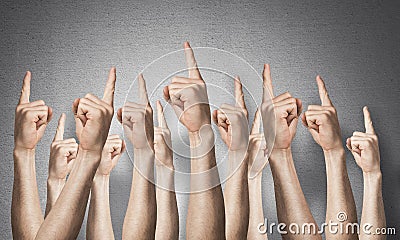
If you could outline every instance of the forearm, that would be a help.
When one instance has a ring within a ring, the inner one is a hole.
[[[262,202],[262,187],[261,189],[262,181],[262,173],[259,173],[256,177],[252,179],[248,179],[249,197],[249,223],[247,239],[251,240],[256,239],[263,239],[263,240],[267,239],[267,235],[262,235],[258,230],[258,225],[264,222],[264,218]]]
[[[248,177],[248,159],[246,151],[229,151],[229,170],[228,174],[232,174],[226,182],[224,193],[224,198],[226,222],[226,239],[246,239],[249,221],[249,200]]]
[[[189,197],[189,202],[186,229],[188,239],[198,239],[202,238],[211,239],[225,239],[225,215],[223,197],[218,172],[216,165],[214,145],[214,135],[210,126],[202,128],[202,133],[196,132],[189,133],[192,160],[191,158],[191,193]],[[203,221],[206,217],[207,221]]]
[[[114,235],[111,218],[109,196],[109,175],[96,175],[94,178],[91,190],[90,204],[89,208],[87,228],[86,233],[87,239],[114,239]]]
[[[284,150],[273,150],[273,151],[270,157],[270,164],[274,182],[275,193],[278,217],[279,223],[284,223],[288,226],[293,223],[301,226],[305,223],[310,223],[314,224],[316,230],[318,227],[312,215],[305,198],[297,176],[292,156],[291,149],[286,149]],[[288,231],[287,235],[281,236],[286,239],[304,239],[304,234],[292,234]],[[315,234],[316,235],[307,236],[307,239],[321,239],[321,235]]]
[[[156,226],[155,239],[179,239],[179,221],[178,210],[177,206],[176,195],[174,191],[174,174],[173,169],[163,166],[156,166],[157,174],[157,182],[163,185],[159,185],[156,189],[157,215],[157,222]]]
[[[41,226],[35,239],[69,239],[76,238],[79,233],[85,213],[87,202],[94,176],[100,161],[101,151],[97,152],[88,152],[83,150],[79,151],[72,170],[67,182],[57,201]]]
[[[343,148],[329,151],[324,151],[327,179],[327,204],[326,223],[332,222],[335,223],[343,223],[344,225],[348,223],[357,223],[357,216],[355,203],[347,171],[345,153]],[[326,230],[326,235],[327,239],[343,239],[345,232],[342,234],[338,233],[334,234]],[[357,233],[349,234],[346,239],[358,239]],[[348,217],[345,221],[339,221],[338,217],[340,214]]]
[[[369,224],[371,227],[367,229],[371,234],[369,234],[361,229],[360,234],[361,239],[386,239],[386,235],[375,235],[372,233],[376,233],[376,228],[382,228],[386,227],[386,220],[385,216],[383,199],[382,194],[382,175],[379,171],[379,173],[364,173],[364,190],[363,205],[361,221],[361,228]]]
[[[154,152],[150,149],[134,149],[134,166],[131,190],[129,201],[123,226],[123,239],[154,239],[156,224],[156,208],[155,187],[153,183],[154,179]]]
[[[35,150],[24,150],[14,149],[14,179],[12,197],[11,217],[13,237],[15,239],[34,239],[43,221],[43,215],[41,210],[36,178],[35,163]]]
[[[62,190],[65,185],[66,181],[65,179],[50,179],[50,177],[47,181],[47,198],[45,214],[46,218],[49,212],[50,212],[52,208],[55,204]]]

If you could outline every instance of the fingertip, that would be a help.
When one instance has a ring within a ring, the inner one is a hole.
[[[369,113],[369,110],[367,106],[364,106],[363,109],[364,114],[367,113]]]
[[[50,122],[52,118],[53,114],[53,109],[50,107],[48,107],[48,113],[47,122]]]
[[[156,106],[158,114],[162,114],[163,112],[163,107],[160,101],[161,100],[157,100],[156,102]]]
[[[190,48],[191,48],[189,41],[185,41],[184,43],[184,47],[185,49]]]
[[[167,102],[168,101],[170,100],[169,91],[168,85],[167,87],[166,85],[163,89],[163,92],[164,98]]]
[[[218,113],[217,110],[213,110],[212,114],[212,118],[215,124],[217,124],[218,121],[217,118]]]
[[[61,125],[65,123],[66,118],[66,114],[64,113],[63,112],[60,116],[59,121],[58,119],[58,124]]]

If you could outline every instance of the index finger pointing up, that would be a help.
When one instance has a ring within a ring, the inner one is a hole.
[[[148,104],[148,97],[146,85],[143,75],[143,74],[140,73],[138,77],[139,93],[139,98],[140,103],[145,105]]]
[[[246,109],[244,97],[241,81],[238,75],[234,80],[234,89],[236,104],[238,104],[242,109]]]
[[[366,132],[366,133],[371,134],[375,134],[374,128],[372,122],[369,110],[368,111],[368,107],[365,106],[363,109],[364,117],[364,121]]]
[[[30,91],[31,73],[30,71],[27,71],[25,75],[23,80],[23,84],[20,97],[19,104],[22,104],[29,103]]]
[[[189,71],[189,78],[202,79],[200,72],[198,68],[197,63],[195,58],[194,53],[189,43],[190,42],[185,42],[184,44],[185,60],[186,58],[187,67]]]
[[[53,141],[63,140],[64,130],[66,117],[65,113],[62,113],[60,117],[58,122],[58,126],[56,130],[56,133],[54,137]]]
[[[261,118],[261,114],[259,108],[257,108],[257,110],[255,114],[251,130],[250,134],[252,135],[255,134],[259,134],[260,132]]]
[[[271,99],[274,97],[273,90],[271,73],[270,66],[269,64],[264,64],[263,74],[263,101],[266,101],[267,99]]]
[[[332,103],[329,97],[327,90],[325,86],[325,84],[322,78],[318,75],[316,78],[317,83],[320,97],[322,106],[332,106]]]
[[[159,127],[164,128],[168,128],[165,118],[163,110],[163,108],[160,101],[158,99],[157,104],[157,111],[158,123]]]
[[[115,87],[116,77],[116,68],[114,67],[113,66],[109,72],[108,79],[106,83],[105,89],[104,91],[103,100],[112,106],[113,106],[114,98]]]

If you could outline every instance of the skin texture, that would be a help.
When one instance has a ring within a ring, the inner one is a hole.
[[[225,216],[226,222],[226,239],[246,239],[247,235],[249,214],[249,201],[248,184],[247,180],[248,176],[248,161],[247,150],[249,137],[248,126],[248,113],[245,105],[241,82],[238,77],[234,80],[236,105],[223,104],[220,109],[213,111],[213,121],[218,127],[222,139],[229,149],[229,174],[233,174],[226,182],[224,193]]]
[[[328,95],[324,82],[319,75],[316,78],[321,101],[321,105],[309,105],[307,110],[302,116],[303,125],[307,127],[315,141],[320,145],[324,152],[326,166],[327,180],[327,204],[326,223],[332,222],[338,224],[357,223],[357,216],[355,203],[347,171],[345,153],[342,142],[341,131],[336,111]],[[327,239],[358,239],[357,233],[345,232],[332,233],[326,229],[325,234]],[[342,222],[338,221],[338,213],[344,212],[347,216],[347,220]]]
[[[111,218],[109,196],[109,188],[110,174],[112,170],[118,162],[125,148],[124,141],[117,135],[110,135],[105,144],[103,149],[101,161],[94,178],[91,190],[90,204],[87,223],[86,236],[87,239],[114,239],[114,235]]]
[[[30,90],[31,74],[28,70],[25,75],[22,89],[20,99],[15,112],[14,139],[14,177],[11,214],[12,230],[14,239],[34,239],[38,230],[43,222],[43,215],[40,206],[40,202],[36,180],[35,161],[35,149],[37,144],[43,136],[46,127],[52,116],[52,111],[50,107],[46,106],[43,100],[30,102]]]
[[[127,102],[124,107],[119,109],[117,115],[119,121],[123,126],[125,134],[133,145],[134,153],[134,165],[131,189],[129,201],[123,225],[122,239],[154,239],[156,226],[156,198],[155,187],[152,181],[154,180],[154,159],[155,159],[153,147],[154,132],[153,125],[153,112],[148,100],[145,81],[141,73],[138,78],[140,99],[139,103]]]
[[[258,225],[264,222],[264,218],[262,202],[262,191],[261,187],[262,183],[262,171],[254,178],[248,178],[249,198],[249,225],[247,235],[247,240],[263,240],[268,239],[266,234],[259,233],[258,229]],[[248,157],[248,166],[249,172],[253,163],[262,159],[262,160],[267,161],[265,154],[267,150],[266,142],[264,136],[260,131],[261,119],[261,115],[259,109],[257,109],[252,126],[249,138]]]
[[[88,198],[94,175],[100,162],[103,147],[106,141],[113,114],[113,103],[116,75],[116,70],[112,67],[109,74],[102,100],[91,94],[87,94],[84,98],[74,100],[73,111],[75,115],[76,129],[76,134],[80,142],[76,159],[68,179],[59,197],[39,229],[35,239],[73,239],[77,237],[84,217]]]
[[[264,135],[269,137],[269,130],[272,129],[271,124],[275,124],[275,128],[276,132],[274,146],[269,161],[274,181],[275,195],[279,222],[284,223],[288,226],[292,223],[297,223],[299,227],[306,223],[313,223],[317,226],[309,208],[301,188],[294,165],[291,149],[291,143],[295,135],[299,116],[302,110],[302,104],[300,100],[293,97],[287,92],[274,98],[273,92],[271,74],[269,65],[265,63],[263,72],[264,90],[263,101],[261,107],[261,111],[264,128]],[[321,235],[305,234],[291,234],[288,230],[287,234],[282,234],[283,239],[321,239]],[[273,119],[271,114],[275,114],[275,122],[269,121],[269,119]]]
[[[377,233],[377,228],[382,228],[386,227],[386,222],[382,192],[382,175],[380,167],[380,158],[378,138],[374,129],[369,111],[367,107],[363,108],[364,115],[365,133],[361,132],[354,132],[352,137],[348,138],[346,142],[346,146],[352,153],[357,164],[363,170],[364,184],[363,204],[361,222],[361,229],[367,223],[373,226],[369,229],[370,233]],[[386,235],[370,234],[364,231],[360,231],[360,239],[386,239]]]
[[[206,86],[197,67],[193,51],[187,41],[184,45],[186,61],[189,71],[189,78],[179,77],[174,77],[170,85],[164,87],[164,97],[172,106],[182,124],[188,129],[191,149],[191,173],[198,173],[206,171],[216,166],[214,143],[214,135],[211,126],[211,117]],[[211,175],[201,175],[195,179],[192,174],[191,181],[191,193],[189,197],[189,202],[186,229],[187,239],[225,239],[225,220],[224,205],[221,187],[219,184],[209,190],[192,192],[204,185],[208,187],[208,183],[219,181],[219,176],[218,171],[214,171]]]
[[[155,239],[179,239],[179,220],[177,203],[176,199],[176,195],[174,191],[174,175],[173,156],[171,138],[171,134],[164,116],[163,108],[159,100],[157,102],[157,107],[158,127],[154,127],[154,144],[155,158],[157,177],[157,182],[163,185],[156,188],[157,214],[157,221],[156,226]]]
[[[66,180],[67,175],[71,172],[74,162],[76,158],[78,149],[78,145],[74,138],[66,139],[63,138],[66,115],[63,113],[60,117],[57,129],[50,150],[49,169],[49,173],[47,181],[47,199],[45,215],[47,216],[51,209],[55,204],[58,198],[64,187]]]

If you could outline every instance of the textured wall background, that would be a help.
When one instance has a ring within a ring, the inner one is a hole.
[[[398,122],[400,103],[400,73],[398,65],[400,58],[400,2],[396,0],[318,1],[314,0],[300,1],[232,1],[226,2],[206,0],[200,1],[90,1],[77,3],[73,1],[24,1],[2,0],[0,4],[0,56],[1,126],[0,143],[1,153],[0,238],[11,239],[10,211],[13,173],[13,162],[12,158],[14,109],[17,103],[24,71],[29,70],[33,71],[32,100],[42,99],[53,108],[56,119],[62,111],[68,113],[67,137],[74,137],[74,125],[70,108],[72,100],[89,92],[101,95],[108,68],[116,64],[118,71],[118,80],[116,92],[116,107],[122,106],[127,88],[140,70],[157,57],[174,50],[180,49],[183,41],[188,40],[195,46],[217,47],[237,54],[261,71],[262,63],[272,63],[276,92],[288,91],[301,98],[306,105],[320,103],[314,79],[316,74],[321,74],[327,82],[328,89],[338,110],[344,138],[356,130],[363,130],[362,106],[369,105],[380,138],[383,178],[383,190],[388,226],[395,227],[400,231],[400,160],[400,127]],[[317,222],[322,223],[325,217],[326,201],[326,184],[325,167],[321,149],[315,144],[306,129],[299,125],[293,148],[297,171],[306,197]],[[113,225],[117,240],[121,238],[122,225],[130,188],[132,165],[125,154],[111,176],[111,187],[110,194]],[[45,205],[49,145],[56,127],[56,122],[52,120],[37,150],[37,177],[43,210]],[[363,185],[361,172],[348,152],[348,168],[359,215],[361,214]],[[266,168],[263,189],[265,216],[276,222],[275,203],[270,171]],[[184,239],[187,195],[178,195],[181,226],[181,238]],[[121,133],[118,123],[113,121],[112,133]],[[85,224],[79,238],[84,239]],[[270,239],[280,239],[275,235]]]

